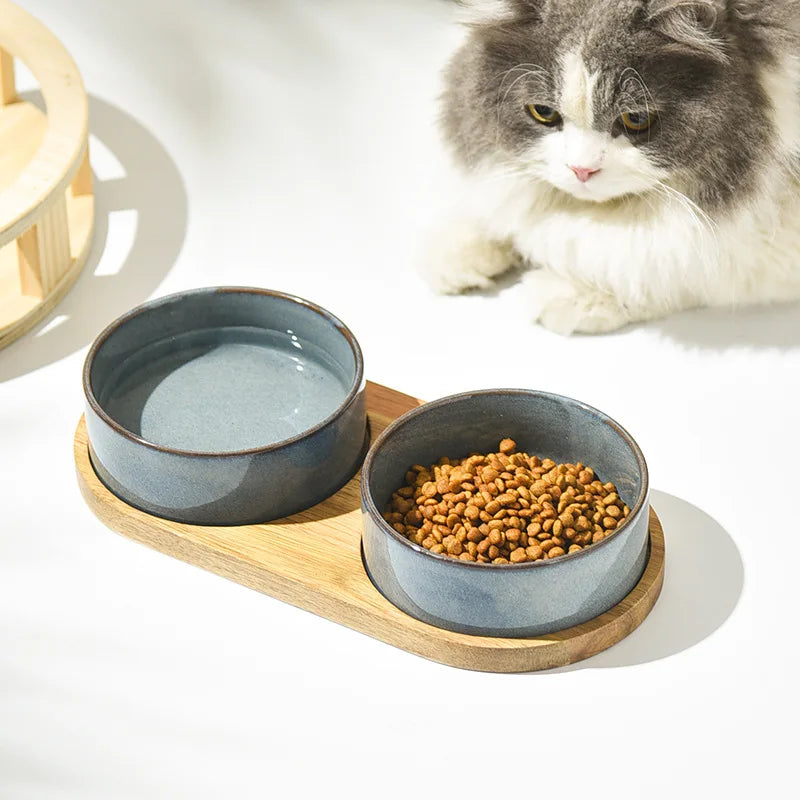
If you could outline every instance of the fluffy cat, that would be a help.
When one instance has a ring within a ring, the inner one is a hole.
[[[464,182],[457,209],[433,238],[425,270],[435,289],[447,293],[491,286],[491,280],[519,262],[531,267],[525,276],[535,319],[556,332],[601,333],[691,307],[740,305],[800,299],[800,3],[796,0],[506,0],[476,4],[466,39],[446,69],[442,116],[445,138]]]

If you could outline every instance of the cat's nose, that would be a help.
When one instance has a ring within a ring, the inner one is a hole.
[[[568,165],[569,167],[580,181],[584,183],[588,182],[590,178],[599,173],[602,170],[591,168]]]

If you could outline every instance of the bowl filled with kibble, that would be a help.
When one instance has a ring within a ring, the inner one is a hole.
[[[647,465],[638,444],[621,426],[601,411],[569,398],[532,390],[486,390],[451,396],[420,406],[397,419],[375,441],[362,468],[363,559],[372,583],[392,603],[415,618],[444,629],[483,636],[528,637],[556,632],[593,619],[621,602],[639,582],[647,563],[649,513]]]

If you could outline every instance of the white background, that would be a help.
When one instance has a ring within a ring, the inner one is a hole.
[[[0,796],[5,800],[334,796],[559,797],[788,796],[795,774],[796,734],[785,725],[798,714],[798,391],[800,387],[800,309],[796,306],[738,313],[696,312],[599,338],[559,338],[531,324],[518,286],[508,280],[495,296],[432,297],[415,273],[415,244],[431,217],[441,156],[434,122],[438,72],[458,37],[449,4],[432,0],[26,0],[25,5],[52,28],[76,58],[90,92],[99,233],[87,271],[49,321],[0,354]],[[309,297],[345,319],[362,343],[369,378],[428,400],[472,387],[525,386],[576,396],[609,412],[637,437],[650,463],[654,505],[667,529],[667,579],[662,599],[644,626],[617,647],[567,671],[519,676],[482,675],[435,665],[143,548],[105,529],[86,509],[76,486],[70,445],[82,407],[80,369],[88,344],[107,322],[151,296],[214,283],[260,285]]]

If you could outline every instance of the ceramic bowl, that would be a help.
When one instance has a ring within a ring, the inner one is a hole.
[[[98,475],[108,488],[129,504],[156,515],[183,522],[214,525],[249,524],[283,517],[314,505],[338,490],[359,468],[368,443],[362,355],[357,341],[341,321],[325,310],[303,299],[266,290],[245,288],[211,288],[184,292],[150,302],[129,312],[106,328],[93,344],[86,359],[83,376],[91,460]]]
[[[516,390],[490,390],[457,395],[432,402],[408,412],[387,428],[373,445],[362,468],[363,556],[368,574],[379,591],[396,606],[417,619],[448,630],[485,636],[528,637],[554,632],[588,621],[616,605],[633,589],[643,573],[648,555],[648,475],[645,459],[632,437],[607,415],[576,400],[536,391]],[[477,564],[433,554],[397,533],[381,516],[393,491],[403,485],[405,473],[412,464],[433,464],[443,456],[463,457],[472,452],[494,452],[504,437],[514,438],[520,450],[559,462],[582,462],[594,468],[601,479],[614,482],[631,511],[626,523],[595,546],[553,560],[509,565]]]

